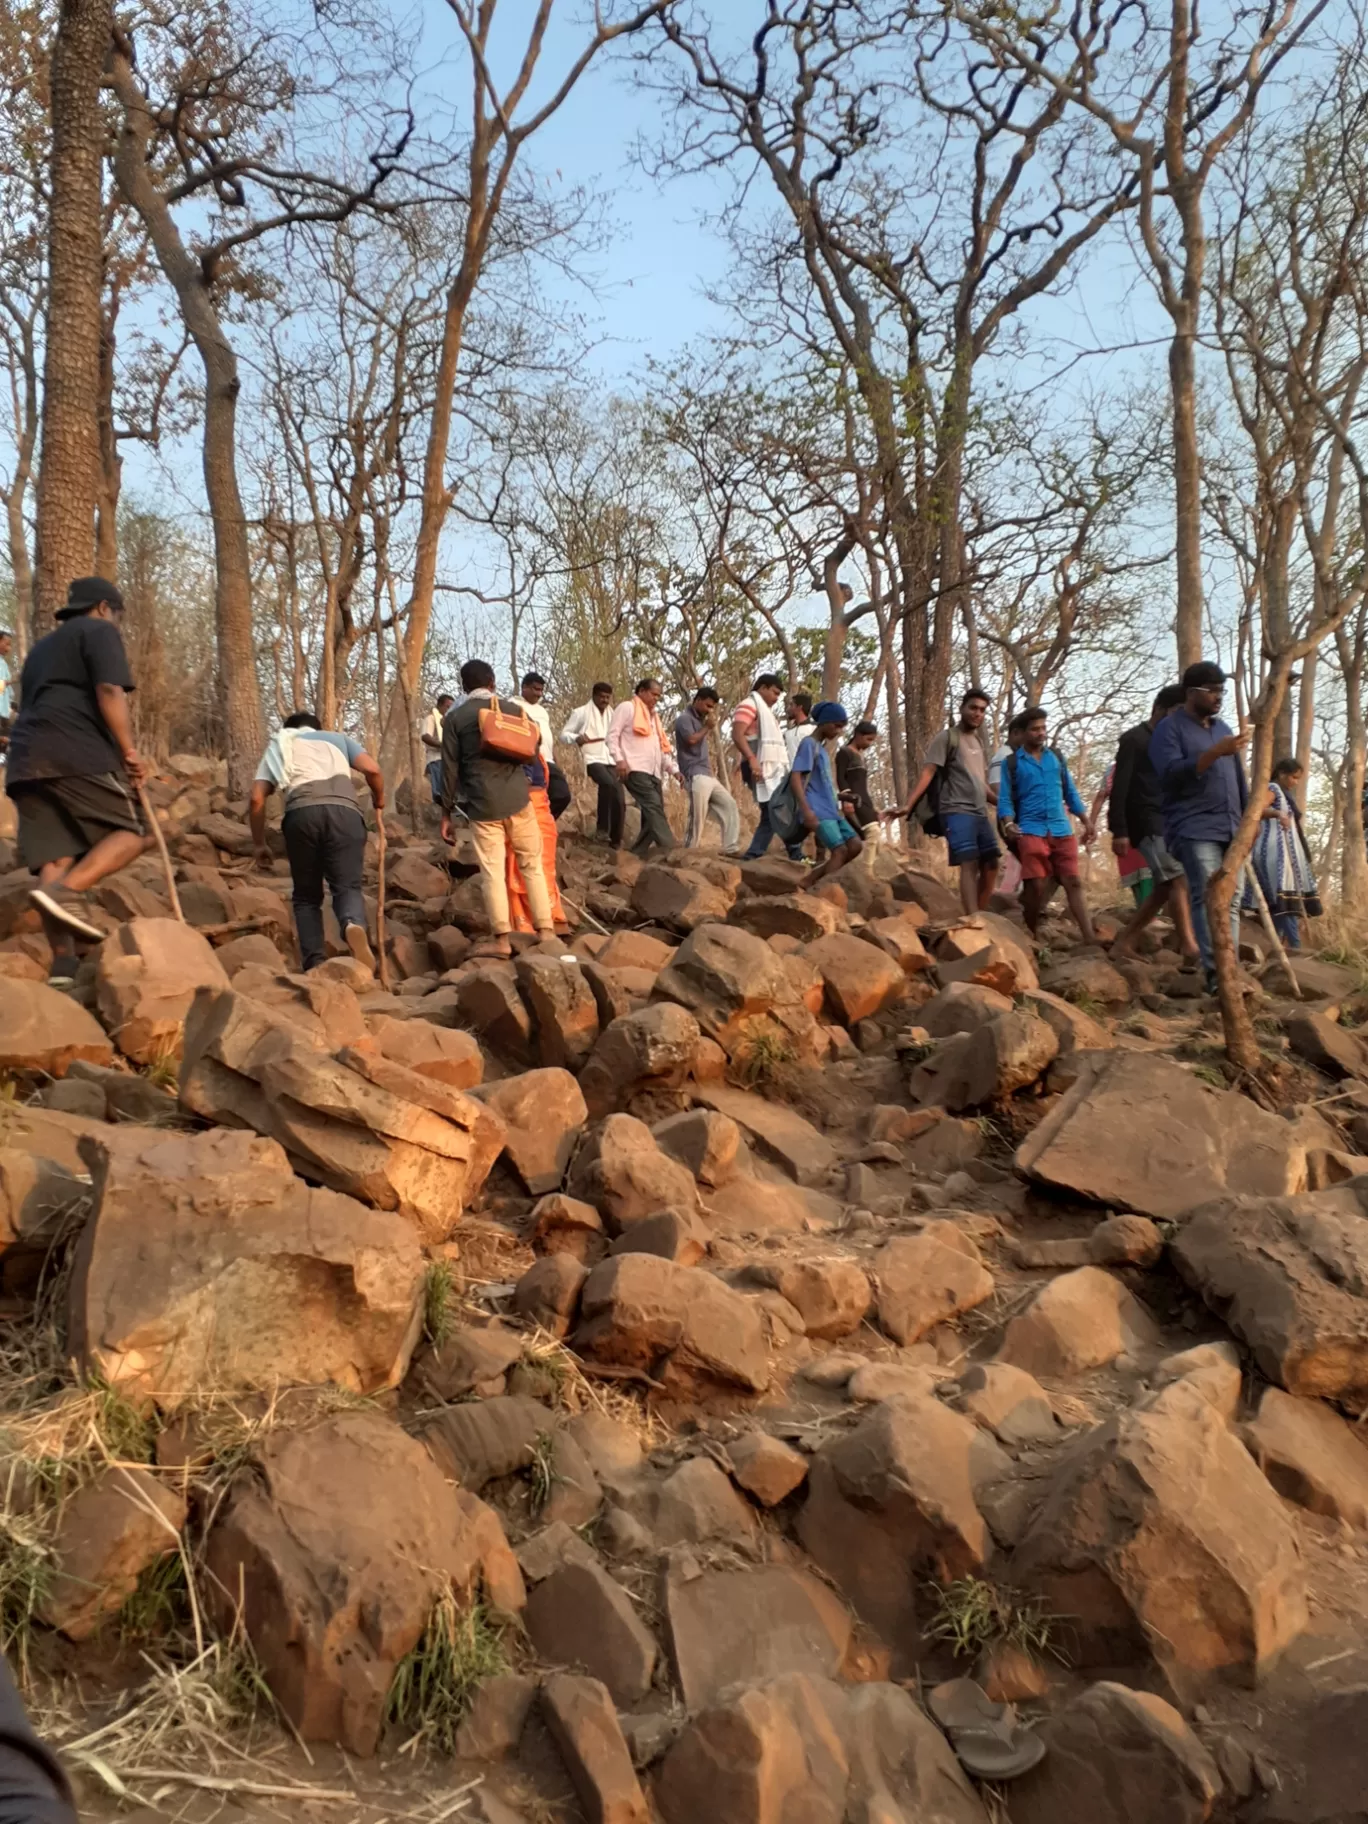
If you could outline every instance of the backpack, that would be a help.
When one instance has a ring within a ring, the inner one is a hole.
[[[478,711],[479,749],[481,756],[508,763],[524,765],[533,760],[537,752],[540,735],[538,724],[519,707],[507,705],[496,697]]]
[[[1014,810],[1019,809],[1019,795],[1018,750],[1013,749],[1004,762],[1004,768],[1011,768],[1010,772]],[[997,826],[999,837],[1013,854],[1018,854],[1017,840],[1006,834],[1003,820],[1000,816],[997,820]],[[1061,785],[1064,778],[1068,776],[1067,761],[1059,749],[1052,745],[1046,750],[1055,756],[1061,770]]]
[[[960,733],[958,726],[952,726],[948,731],[946,760],[937,767],[925,792],[915,806],[912,815],[924,833],[930,837],[945,837],[946,831],[940,809],[941,795],[945,772],[958,752]]]
[[[774,792],[767,803],[769,825],[778,839],[787,846],[800,839],[807,833],[792,785],[791,773]]]

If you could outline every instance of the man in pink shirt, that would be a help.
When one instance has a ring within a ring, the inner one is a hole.
[[[610,756],[618,775],[641,812],[641,832],[631,852],[644,856],[653,846],[666,850],[675,847],[675,839],[665,816],[662,782],[667,772],[677,776],[678,770],[667,743],[657,711],[662,685],[649,677],[639,682],[632,697],[616,707],[611,718],[607,739]]]

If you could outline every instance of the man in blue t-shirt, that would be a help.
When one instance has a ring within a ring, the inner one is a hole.
[[[814,868],[803,884],[804,891],[851,862],[863,851],[863,841],[846,816],[837,791],[831,753],[848,721],[847,711],[837,702],[821,702],[812,711],[814,731],[799,744],[793,758],[791,777],[793,793],[805,828],[814,833],[827,852],[826,859]]]
[[[1013,720],[1022,733],[1021,745],[1003,761],[998,788],[998,809],[1005,834],[1014,845],[1022,871],[1022,899],[1025,922],[1033,937],[1037,934],[1051,881],[1059,881],[1084,943],[1096,942],[1079,875],[1078,843],[1070,822],[1070,813],[1082,824],[1086,844],[1093,840],[1093,827],[1062,754],[1048,743],[1047,711],[1036,706]]]
[[[1182,865],[1187,881],[1192,920],[1209,992],[1216,991],[1214,955],[1206,906],[1206,891],[1242,819],[1249,792],[1239,752],[1249,738],[1247,729],[1235,732],[1218,716],[1226,677],[1220,667],[1209,660],[1190,665],[1181,678],[1186,700],[1161,721],[1153,733],[1148,754],[1159,783],[1165,843]],[[1230,908],[1231,934],[1238,955],[1240,894],[1238,890],[1232,896]]]
[[[378,764],[354,739],[322,728],[316,718],[304,711],[289,716],[263,753],[249,801],[249,823],[259,863],[270,866],[273,858],[266,841],[265,811],[268,794],[279,787],[286,797],[282,831],[293,882],[292,898],[303,969],[310,970],[327,958],[322,907],[325,884],[331,888],[334,911],[345,943],[353,956],[370,969],[375,963],[368,939],[362,883],[367,832],[351,777],[353,769],[364,777],[378,818],[384,806],[384,778]]]

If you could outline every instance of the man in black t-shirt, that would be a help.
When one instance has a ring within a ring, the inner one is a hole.
[[[86,896],[91,886],[139,857],[151,843],[134,791],[146,775],[134,742],[127,695],[134,688],[119,628],[125,605],[117,588],[100,577],[75,579],[54,631],[34,644],[20,679],[20,707],[11,732],[6,788],[17,806],[19,857],[40,882],[30,895],[40,913],[54,952],[52,979],[61,981],[74,971],[73,936],[99,942],[105,933],[91,921]]]

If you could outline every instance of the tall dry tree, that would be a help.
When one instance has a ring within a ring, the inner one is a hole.
[[[104,250],[102,179],[107,130],[100,95],[102,76],[112,42],[113,0],[61,0],[50,66],[51,141],[48,228],[48,305],[43,367],[40,461],[36,489],[36,609],[40,626],[63,603],[70,578],[90,572],[94,557],[100,459],[95,404],[100,392],[101,312]]]
[[[1204,200],[1218,162],[1248,125],[1266,85],[1327,6],[1329,0],[1237,0],[1209,31],[1195,0],[1106,0],[1102,5],[1074,2],[1056,31],[1018,20],[994,4],[948,0],[951,11],[1006,70],[1016,71],[1102,128],[1124,155],[1138,195],[1137,230],[1160,301],[1172,324],[1169,359],[1173,441],[1176,583],[1175,634],[1180,668],[1203,656],[1202,494],[1197,365],[1208,244]]]

